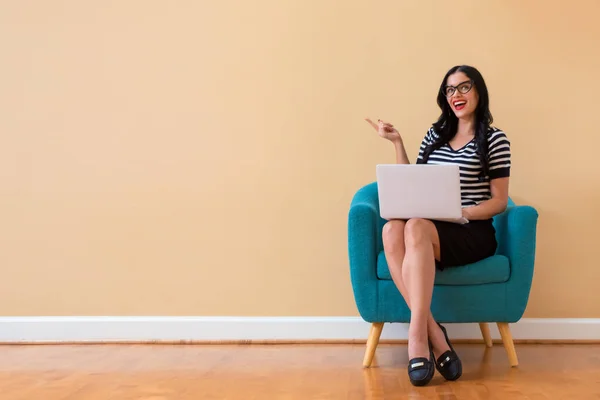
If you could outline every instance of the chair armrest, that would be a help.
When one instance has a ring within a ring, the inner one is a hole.
[[[378,306],[378,282],[376,273],[377,263],[377,252],[379,241],[379,210],[376,185],[372,183],[358,190],[352,200],[348,216],[348,247],[350,278],[356,304],[360,314],[367,322],[375,322]]]
[[[510,320],[505,322],[516,322],[522,317],[527,305],[531,288],[534,270],[536,246],[536,236],[538,213],[532,206],[511,206],[498,217],[497,227],[499,236],[499,246],[498,253],[507,256],[510,262],[510,277],[506,287],[507,310],[510,314]]]

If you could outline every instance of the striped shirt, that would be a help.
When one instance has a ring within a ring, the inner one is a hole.
[[[483,177],[479,156],[476,152],[476,143],[474,139],[459,149],[454,150],[447,143],[430,154],[427,164],[458,164],[460,169],[461,201],[463,207],[473,206],[491,198],[490,180],[510,176],[511,158],[510,143],[504,132],[491,126],[488,133],[489,175]],[[425,148],[433,143],[438,137],[432,126],[426,134],[421,144],[416,164],[423,164],[423,155]]]

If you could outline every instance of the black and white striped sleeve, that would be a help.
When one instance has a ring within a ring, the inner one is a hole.
[[[428,130],[423,139],[420,146],[418,156],[416,162],[417,164],[421,164],[425,163],[423,159],[423,153],[427,146],[429,146],[434,143],[434,142],[437,137],[437,136],[432,127]]]
[[[510,176],[511,160],[510,142],[504,132],[500,130],[495,130],[489,134],[488,141],[489,167],[489,175],[490,179],[496,179]]]

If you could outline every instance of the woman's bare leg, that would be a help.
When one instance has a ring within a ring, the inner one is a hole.
[[[409,358],[420,357],[428,357],[429,353],[428,338],[432,341],[435,353],[438,355],[449,348],[446,343],[442,331],[434,320],[430,310],[435,276],[435,260],[440,258],[440,244],[436,227],[432,222],[424,219],[412,219],[406,222],[405,231],[405,255],[402,268],[403,281],[408,292],[411,310],[411,320],[409,330]]]
[[[409,298],[407,290],[402,277],[402,266],[405,254],[405,243],[404,234],[406,222],[402,220],[391,220],[384,225],[382,235],[384,251],[392,279],[409,307],[410,308]]]
[[[400,220],[392,220],[385,224],[382,235],[384,250],[390,273],[394,282],[404,299],[409,308],[411,308],[411,297],[404,281],[403,274],[403,265],[406,251],[405,242],[406,221]],[[432,340],[435,352],[438,355],[449,349],[445,341],[443,333],[435,321],[431,312],[428,308],[427,328],[428,334]],[[439,241],[435,227],[431,224],[433,228],[438,249],[435,253],[437,259],[439,259]]]

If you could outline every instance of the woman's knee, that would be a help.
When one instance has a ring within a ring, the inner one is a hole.
[[[406,247],[412,247],[420,244],[426,241],[431,242],[430,232],[432,223],[429,220],[418,218],[407,220],[404,232],[405,243]]]
[[[383,228],[382,235],[383,244],[385,249],[389,251],[393,251],[399,249],[399,248],[404,249],[404,235],[406,222],[401,220],[391,220],[386,223]]]

